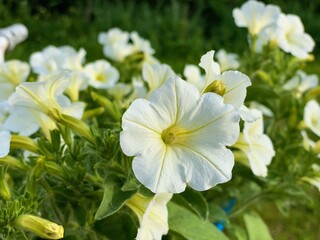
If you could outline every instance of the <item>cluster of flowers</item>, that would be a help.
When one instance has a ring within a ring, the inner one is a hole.
[[[267,44],[274,44],[284,51],[298,58],[307,58],[309,53],[312,51],[315,45],[314,41],[309,34],[304,32],[304,27],[299,16],[291,14],[286,14],[282,13],[279,7],[271,4],[265,5],[264,3],[253,0],[251,0],[242,5],[240,9],[237,8],[233,10],[233,15],[236,25],[240,27],[247,27],[250,34],[255,42],[253,47],[259,52],[261,51],[263,46]]]
[[[137,239],[159,239],[168,232],[168,212],[166,206],[174,194],[183,192],[188,186],[200,192],[231,180],[236,152],[242,151],[247,157],[240,161],[250,167],[254,175],[261,177],[267,177],[268,167],[276,153],[271,139],[264,131],[263,114],[270,117],[273,113],[266,107],[256,102],[245,105],[247,89],[252,83],[248,76],[236,70],[241,66],[237,54],[228,54],[223,49],[216,53],[217,62],[213,59],[215,52],[211,50],[201,57],[199,66],[187,64],[182,76],[174,72],[169,65],[163,64],[153,56],[154,52],[149,41],[143,39],[135,32],[130,33],[114,28],[105,33],[100,33],[98,39],[103,48],[105,56],[114,62],[122,63],[132,54],[143,53],[140,75],[132,77],[132,82],[124,83],[121,79],[121,74],[111,63],[104,59],[85,64],[85,49],[77,51],[69,46],[58,47],[48,46],[43,51],[32,54],[28,63],[13,59],[0,64],[0,159],[8,164],[10,149],[18,141],[27,141],[27,145],[34,141],[31,137],[40,130],[50,142],[52,130],[67,127],[94,144],[95,140],[84,120],[88,118],[86,104],[81,96],[95,91],[106,92],[118,105],[121,110],[109,113],[117,115],[124,109],[121,122],[120,145],[124,154],[133,157],[132,170],[138,181],[155,194],[151,197],[136,193],[124,203],[138,216],[140,223]],[[260,52],[267,43],[274,45],[298,58],[305,59],[315,46],[311,37],[305,33],[300,19],[296,16],[283,14],[278,7],[251,0],[232,12],[237,26],[248,28],[255,51]],[[299,72],[282,87],[287,91],[295,91],[297,99],[307,91],[319,84],[317,76]],[[315,134],[320,137],[320,105],[313,99],[306,103],[304,113],[304,125]],[[319,143],[309,139],[307,131],[302,131],[305,148],[319,151]],[[320,177],[316,178],[305,177],[304,180],[320,187]],[[56,227],[60,235],[51,239],[61,238],[64,231]],[[37,151],[30,147],[26,149],[37,155]],[[44,235],[34,230],[40,236],[48,238],[50,234]],[[23,221],[18,222],[25,228]],[[244,123],[240,129],[240,120]],[[10,191],[6,194],[10,199]],[[26,159],[30,152],[25,154]]]

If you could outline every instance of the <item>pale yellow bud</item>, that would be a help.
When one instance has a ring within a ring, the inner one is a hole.
[[[225,94],[226,90],[226,86],[222,81],[218,80],[214,80],[209,86],[208,85],[204,92],[206,93],[207,92],[213,92],[221,96],[223,96]]]
[[[44,239],[59,239],[63,238],[64,234],[64,228],[61,226],[57,224],[42,218],[31,215],[20,215],[15,219],[14,223],[15,227],[21,228],[24,230],[29,231]]]

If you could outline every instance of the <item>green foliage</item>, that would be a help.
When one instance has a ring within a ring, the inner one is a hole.
[[[184,237],[181,239],[196,240],[208,240],[210,239],[225,240],[229,239],[221,232],[211,223],[198,217],[198,216],[183,207],[172,202],[168,204],[169,214],[169,224],[170,230],[177,233]],[[182,238],[177,238],[180,239]]]

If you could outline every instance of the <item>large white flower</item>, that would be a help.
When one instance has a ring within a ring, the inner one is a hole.
[[[306,105],[304,109],[304,121],[307,127],[314,133],[318,136],[320,137],[320,107],[316,100],[310,100]]]
[[[234,161],[234,157],[231,151],[225,147],[235,143],[239,133],[239,115],[233,106],[224,104],[222,96],[212,93],[207,93],[200,95],[199,91],[192,85],[177,77],[167,81],[163,86],[151,94],[149,100],[141,99],[135,100],[124,114],[122,120],[122,131],[120,137],[120,144],[124,153],[129,156],[134,156],[133,163],[133,170],[138,180],[153,192],[159,193],[163,192],[178,193],[184,191],[187,185],[199,191],[208,189],[218,184],[230,180]]]
[[[247,27],[250,34],[253,35],[258,35],[261,30],[277,21],[281,11],[279,7],[274,5],[265,5],[264,3],[253,0],[249,0],[242,5],[240,9],[239,8],[233,9],[233,15],[235,22],[238,27]]]
[[[167,80],[171,77],[175,76],[175,74],[171,68],[171,67],[165,64],[161,64],[157,63],[153,64],[145,63],[143,65],[142,72],[143,80],[147,82],[148,84],[149,90],[149,94],[156,89],[160,87]]]
[[[138,193],[126,202],[126,205],[136,214],[138,218],[140,223],[140,227],[138,231],[136,239],[139,240],[161,240],[162,235],[166,235],[169,229],[168,224],[168,211],[166,206],[172,197],[172,194],[168,193],[163,193],[157,194],[152,197],[146,197]]]
[[[267,167],[271,162],[272,159],[275,154],[274,148],[272,143],[270,139],[267,135],[263,133],[263,123],[262,112],[258,110],[254,109],[250,109],[252,115],[257,116],[257,120],[251,123],[245,122],[244,125],[243,133],[240,133],[237,143],[233,146],[241,150],[246,154],[249,161],[249,164],[252,170],[255,175],[264,177],[267,176]]]
[[[112,66],[111,65],[108,61],[104,60],[97,60],[96,62],[90,63],[86,65],[84,70],[89,79],[89,84],[94,87],[100,89],[105,89],[113,87],[115,84],[119,79],[119,75],[120,75],[117,69]]]
[[[10,145],[11,137],[10,132],[6,131],[0,131],[0,158],[2,158],[8,155],[10,149]]]
[[[304,32],[304,27],[299,17],[295,15],[290,14],[286,15],[282,13],[279,18],[277,23],[278,29],[276,33],[276,37],[279,47],[284,51],[290,53],[294,56],[298,58],[302,58],[303,59],[307,57],[309,53],[314,49],[315,43],[311,36]]]
[[[0,101],[7,100],[9,97],[14,91],[16,87],[17,86],[22,82],[26,81],[27,78],[30,72],[30,68],[28,64],[20,61],[18,60],[10,60],[0,65]]]

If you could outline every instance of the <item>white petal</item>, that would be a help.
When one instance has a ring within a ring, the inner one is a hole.
[[[148,149],[145,149],[143,155],[135,157],[132,164],[133,170],[138,180],[144,184],[148,188],[152,191],[156,193],[164,193],[168,192],[173,193],[179,193],[185,190],[186,186],[186,181],[184,165],[185,160],[178,157],[175,152],[172,148],[167,146],[162,142],[156,143],[154,140],[154,145],[152,148],[149,143]]]
[[[11,136],[9,131],[0,131],[0,158],[2,158],[8,155],[8,154],[10,150],[10,144]]]
[[[203,147],[199,146],[195,147],[191,145],[189,146],[185,146],[179,145],[175,150],[180,159],[185,159],[186,181],[190,187],[198,191],[203,191],[215,186],[220,183],[223,183],[230,180],[232,175],[231,171],[233,167],[234,163],[234,157],[231,151],[223,147],[215,147],[217,148],[206,146]]]
[[[250,80],[246,75],[241,73],[237,71],[227,71],[223,73],[221,74],[223,75],[218,75],[215,80],[221,80],[226,86],[226,92],[223,96],[224,100],[224,103],[233,105],[237,108],[241,107],[243,105],[246,95],[247,92],[246,87],[251,86],[251,82]]]
[[[274,150],[273,149],[273,145],[270,139],[267,135],[262,135],[260,136],[251,138],[252,144],[251,149],[252,150],[248,152],[248,157],[251,169],[255,175],[265,177],[267,174],[267,167],[271,162],[272,159],[275,154]]]
[[[239,113],[242,120],[246,122],[252,122],[256,121],[259,117],[260,116],[257,116],[250,111],[245,105],[243,105],[238,109],[239,111]]]
[[[167,118],[168,123],[167,127],[174,125],[177,122],[185,115],[196,107],[197,101],[200,97],[200,94],[196,87],[177,77],[168,80],[158,91],[153,91],[149,98],[149,100],[157,105],[158,110],[163,116],[163,118]]]
[[[307,127],[311,129],[316,135],[320,136],[320,107],[318,103],[314,100],[310,100],[306,105],[304,109],[304,121]]]
[[[4,127],[10,131],[16,133],[17,133],[22,136],[29,136],[38,131],[39,127],[39,125],[36,118],[35,117],[31,112],[24,108],[14,108],[11,113],[4,123]]]
[[[219,74],[220,74],[220,68],[219,64],[214,61],[213,58],[215,51],[211,50],[201,57],[199,65],[201,68],[205,70],[206,74],[206,80],[205,85],[203,89],[205,89],[209,83],[215,80],[215,76]]]

